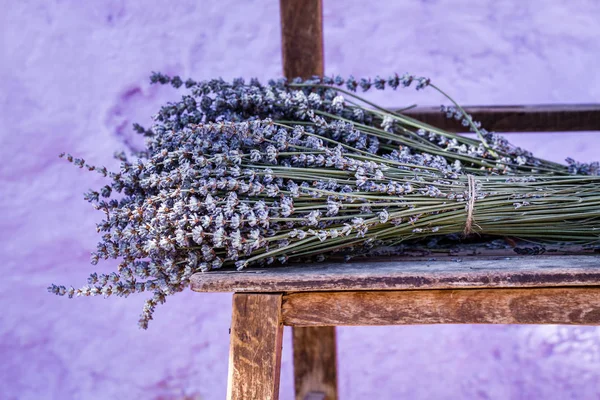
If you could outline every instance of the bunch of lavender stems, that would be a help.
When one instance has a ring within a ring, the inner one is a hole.
[[[597,243],[600,226],[600,177],[550,174],[526,175],[472,175],[442,155],[409,151],[380,151],[381,138],[366,134],[359,125],[337,118],[325,119],[309,108],[305,113],[310,124],[283,123],[272,119],[246,119],[239,122],[189,122],[176,128],[166,126],[180,124],[183,114],[157,125],[157,133],[148,136],[146,155],[132,162],[124,161],[119,172],[112,173],[65,154],[75,165],[97,171],[111,178],[111,184],[87,193],[85,198],[105,213],[105,218],[98,226],[102,239],[92,257],[92,263],[111,258],[122,260],[117,271],[108,275],[91,274],[87,285],[79,289],[53,285],[48,289],[53,293],[70,296],[111,295],[126,296],[136,292],[151,291],[154,295],[146,302],[139,326],[146,328],[157,304],[165,301],[166,296],[184,290],[193,273],[232,266],[240,269],[329,254],[351,254],[420,237],[467,232],[549,241],[565,241],[588,244]],[[363,149],[355,143],[363,141]]]
[[[423,153],[442,157],[449,163],[458,164],[463,172],[475,174],[515,174],[526,173],[564,175],[576,173],[598,175],[598,163],[581,164],[569,159],[568,166],[536,158],[529,152],[512,145],[502,136],[486,131],[449,96],[426,78],[405,74],[401,76],[395,75],[388,78],[365,79],[316,77],[305,81],[298,79],[289,82],[284,79],[269,82],[265,85],[253,79],[248,83],[239,78],[230,83],[220,80],[197,82],[188,79],[184,85],[191,89],[191,94],[183,96],[180,102],[164,106],[156,117],[156,124],[151,133],[141,129],[142,133],[157,134],[172,128],[178,129],[190,123],[229,121],[240,121],[265,118],[271,118],[277,122],[293,125],[314,125],[314,116],[330,121],[338,120],[352,123],[363,138],[353,143],[357,148],[372,152],[375,147],[380,154],[396,152],[415,154]],[[408,87],[413,84],[420,90],[428,87],[439,92],[451,101],[454,106],[442,107],[441,111],[449,118],[460,120],[465,128],[477,134],[478,140],[445,131],[409,117],[399,112],[387,110],[357,95],[358,87],[363,90]],[[170,83],[175,87],[183,86],[182,79],[154,73],[152,82],[165,84]],[[369,146],[364,138],[377,142],[377,146]]]

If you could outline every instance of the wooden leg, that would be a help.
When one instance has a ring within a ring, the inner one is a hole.
[[[337,371],[335,327],[293,327],[293,336],[294,368],[296,400],[337,400]]]
[[[279,393],[280,372],[283,329],[281,314],[282,294],[248,294],[236,293],[233,297],[233,307],[231,327],[229,365],[227,399],[232,400],[246,399],[251,400],[259,399],[272,400],[277,400]]]
[[[282,57],[284,74],[289,80],[298,77],[309,78],[315,75],[322,76],[324,68],[323,33],[322,0],[280,0],[280,14],[282,38]]]

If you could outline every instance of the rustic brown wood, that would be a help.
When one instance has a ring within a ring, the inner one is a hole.
[[[282,294],[234,294],[230,343],[229,368],[227,398],[232,400],[249,399],[278,399],[279,391],[280,369],[283,329],[281,314]]]
[[[305,327],[293,329],[293,335],[295,390],[297,400],[319,399],[324,400],[337,400],[337,372],[335,327]]]
[[[297,77],[309,78],[314,75],[323,76],[323,40],[322,17],[322,0],[280,0],[280,11],[282,35],[282,52],[284,75],[289,79]]]
[[[505,132],[539,132],[600,131],[600,104],[557,104],[552,105],[494,106],[471,106],[463,107],[467,113],[471,114],[473,119],[482,123],[482,127],[490,131]],[[447,118],[440,111],[439,107],[419,107],[404,112],[404,114],[436,127],[453,132],[464,132],[465,128],[456,120]]]
[[[284,267],[249,270],[245,272],[235,272],[217,271],[206,273],[198,273],[192,276],[191,285],[193,290],[201,292],[252,292],[378,290],[508,287],[571,286],[600,285],[600,257],[591,255],[579,256],[530,256],[506,258],[491,257],[487,258],[465,257],[458,259],[384,261],[365,261],[353,263],[301,265]]]
[[[489,289],[436,290],[360,292],[324,292],[292,293],[284,296],[282,313],[284,324],[294,326],[387,325],[430,324],[555,324],[600,325],[600,287],[586,288]]]

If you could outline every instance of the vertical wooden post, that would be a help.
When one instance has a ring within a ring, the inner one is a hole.
[[[282,36],[282,52],[284,76],[290,79],[297,77],[308,78],[314,75],[322,76],[324,71],[323,50],[322,5],[322,0],[280,0],[280,9]]]
[[[283,328],[281,314],[282,294],[246,294],[236,293],[233,297],[233,307],[231,327],[227,396],[229,400],[255,399],[278,400],[279,390]]]
[[[293,327],[294,366],[295,386],[296,399],[309,400],[337,400],[337,371],[335,327]]]
[[[320,76],[324,75],[323,41],[322,6],[322,0],[280,0],[281,25],[282,33],[282,53],[284,74],[289,80],[296,77],[309,78],[315,75]],[[293,327],[294,368],[296,399],[301,400],[337,400],[337,372],[335,327]]]

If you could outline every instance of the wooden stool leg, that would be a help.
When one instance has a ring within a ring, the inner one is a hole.
[[[335,327],[293,327],[293,345],[295,386],[296,400],[337,400],[337,374],[336,341]]]
[[[236,293],[233,297],[233,306],[230,345],[227,399],[232,400],[246,399],[251,400],[259,399],[272,400],[277,400],[279,395],[280,372],[283,328],[281,314],[282,294],[248,294]]]

